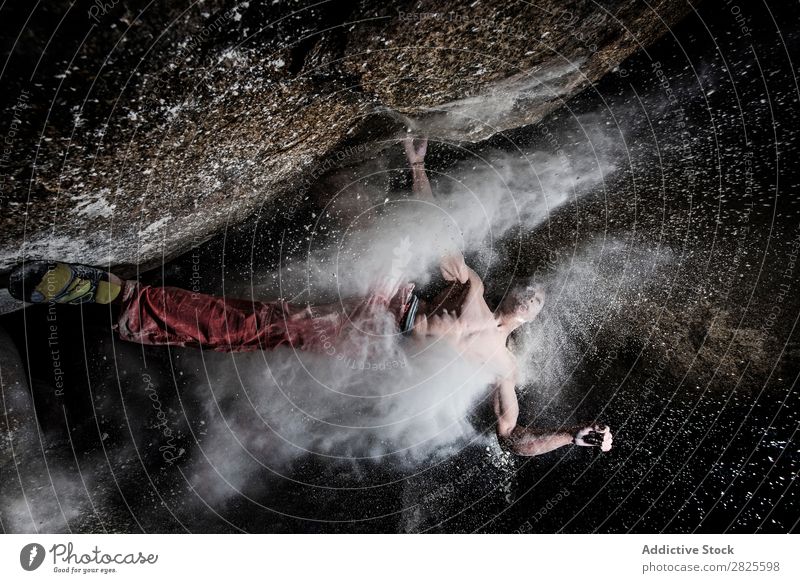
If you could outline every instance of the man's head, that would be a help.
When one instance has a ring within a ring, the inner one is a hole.
[[[543,307],[545,296],[544,289],[540,286],[537,285],[533,286],[519,286],[511,290],[504,298],[499,307],[498,314],[503,324],[512,328],[515,328],[536,318]]]

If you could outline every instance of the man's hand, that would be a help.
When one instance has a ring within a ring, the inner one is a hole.
[[[405,150],[409,163],[413,166],[423,164],[427,148],[427,138],[417,138],[408,137],[404,141]]]
[[[600,447],[603,452],[609,451],[612,447],[613,437],[609,427],[595,424],[591,426],[585,427],[580,429],[575,433],[573,442],[575,445],[591,447]]]
[[[440,263],[440,270],[443,277],[446,281],[457,281],[461,283],[466,283],[469,278],[470,273],[463,256],[460,252],[456,251],[443,256]]]

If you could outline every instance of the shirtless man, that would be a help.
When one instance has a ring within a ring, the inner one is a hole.
[[[384,288],[376,287],[366,296],[328,305],[299,305],[280,300],[268,302],[217,297],[168,286],[149,286],[133,280],[125,281],[109,272],[90,266],[48,261],[26,262],[14,269],[9,278],[9,290],[12,296],[31,303],[86,303],[115,304],[121,307],[115,328],[123,340],[151,345],[187,346],[223,351],[271,350],[283,346],[296,350],[332,354],[333,344],[347,326],[357,320],[368,327],[378,311],[394,315],[399,331],[418,341],[444,341],[458,351],[465,360],[477,363],[498,374],[492,387],[498,440],[504,448],[521,456],[536,456],[570,444],[611,449],[612,435],[608,427],[597,425],[552,431],[543,431],[518,425],[519,409],[515,389],[518,378],[516,359],[506,346],[509,335],[518,327],[535,319],[543,307],[544,293],[540,289],[518,290],[508,295],[495,313],[490,310],[484,298],[484,288],[480,277],[466,265],[463,255],[457,250],[444,256],[439,267],[449,285],[429,304],[414,296],[412,284]],[[434,201],[424,165],[427,142],[408,139],[405,143],[406,153],[412,168],[414,194],[424,200]]]
[[[467,265],[462,254],[456,251],[443,258],[440,265],[441,274],[450,285],[429,304],[421,302],[418,313],[414,319],[412,337],[430,339],[440,338],[456,348],[464,358],[498,371],[498,378],[492,389],[494,393],[494,409],[497,419],[496,432],[502,446],[518,455],[535,456],[569,444],[584,446],[599,446],[605,452],[612,446],[612,434],[607,426],[595,425],[559,431],[545,431],[518,426],[519,407],[516,392],[518,373],[515,355],[507,348],[508,338],[513,331],[536,318],[544,305],[544,291],[540,288],[518,289],[507,295],[495,313],[489,308],[484,297],[484,285],[478,274]],[[412,168],[413,191],[417,197],[430,202],[434,200],[424,166],[427,143],[425,139],[416,141],[410,138],[405,141],[406,155]]]

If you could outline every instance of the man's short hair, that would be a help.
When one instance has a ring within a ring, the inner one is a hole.
[[[539,285],[531,284],[517,284],[509,290],[509,292],[504,296],[499,305],[499,309],[501,313],[512,313],[518,308],[522,306],[540,290],[543,288]]]

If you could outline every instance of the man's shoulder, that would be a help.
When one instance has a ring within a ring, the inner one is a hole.
[[[469,284],[471,289],[482,294],[484,289],[484,284],[482,278],[471,268],[467,266],[468,275],[467,284]]]

